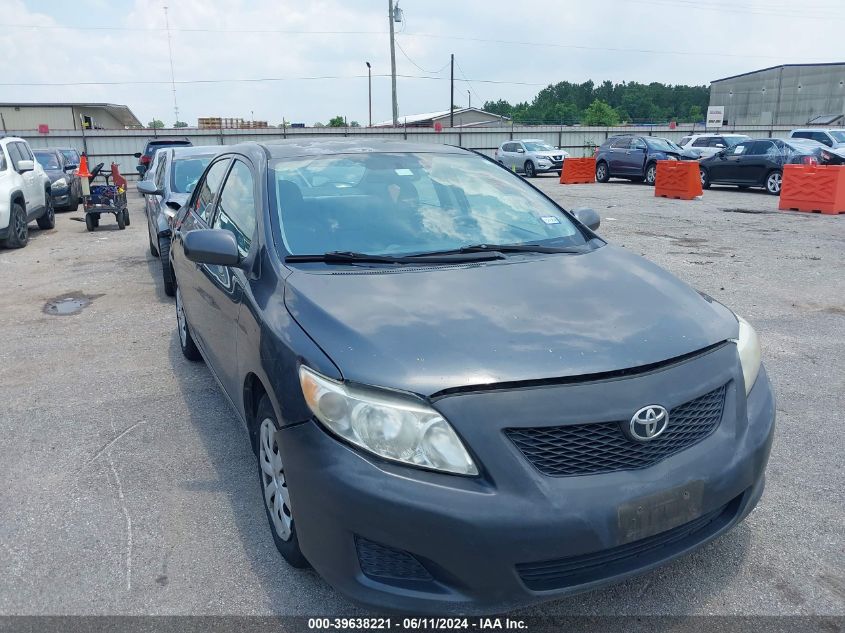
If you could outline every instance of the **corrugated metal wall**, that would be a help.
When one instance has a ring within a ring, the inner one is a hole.
[[[674,129],[664,126],[623,127],[611,128],[544,126],[517,126],[463,129],[459,128],[445,128],[440,132],[427,128],[314,128],[243,130],[194,130],[157,130],[154,136],[188,138],[196,145],[231,145],[249,141],[270,141],[286,138],[343,137],[359,137],[405,139],[411,141],[450,144],[477,150],[489,155],[502,143],[512,139],[528,138],[541,139],[556,147],[563,147],[573,156],[591,156],[595,145],[601,144],[610,134],[625,133],[660,136],[676,140],[693,132],[702,132],[702,126],[680,125]],[[8,133],[26,138],[34,148],[53,147],[74,147],[81,151],[87,151],[92,164],[117,162],[122,173],[131,177],[137,175],[135,152],[142,151],[146,141],[153,136],[152,130],[90,130],[83,135],[79,130],[52,130],[46,135],[39,135],[29,131]],[[732,127],[730,131],[755,137],[786,136],[791,127]]]

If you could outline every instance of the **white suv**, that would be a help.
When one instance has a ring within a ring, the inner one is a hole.
[[[707,158],[714,155],[720,151],[744,141],[751,140],[748,136],[740,134],[701,133],[683,137],[678,143],[682,147],[689,150],[695,154],[700,158]]]
[[[845,147],[845,130],[841,129],[832,129],[811,128],[807,129],[798,129],[790,131],[789,138],[803,138],[817,141],[829,147],[837,149]]]
[[[50,180],[39,163],[35,159],[29,144],[23,139],[15,137],[1,137],[0,142],[0,245],[10,248],[19,248],[28,244],[28,223],[35,219],[40,229],[52,229],[55,225],[55,217],[50,190]]]

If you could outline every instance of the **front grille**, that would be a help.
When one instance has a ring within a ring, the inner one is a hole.
[[[716,429],[721,419],[725,401],[726,385],[670,410],[668,427],[659,437],[647,442],[638,442],[629,439],[622,433],[620,421],[547,427],[505,429],[506,435],[541,473],[551,476],[585,475],[637,469],[648,467],[701,441]]]
[[[742,494],[729,503],[692,521],[656,535],[620,546],[587,554],[554,560],[517,564],[516,568],[524,584],[531,590],[545,591],[565,588],[615,576],[639,569],[677,554],[717,533],[735,517],[742,499]]]
[[[378,580],[396,581],[431,581],[432,577],[422,564],[412,555],[408,552],[383,545],[358,536],[356,536],[355,541],[359,562],[362,572],[368,577]]]

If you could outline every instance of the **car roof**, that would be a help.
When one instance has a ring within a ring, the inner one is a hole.
[[[199,156],[214,155],[222,152],[228,149],[229,146],[213,145],[208,146],[181,146],[164,148],[162,151],[169,151],[173,152],[174,158],[184,158],[194,156]]]
[[[330,138],[332,139],[292,139],[275,141],[263,143],[247,143],[229,148],[232,151],[241,151],[246,152],[251,148],[258,146],[264,148],[270,158],[283,158],[343,154],[372,153],[420,153],[465,154],[468,150],[450,145],[431,143],[425,143],[388,139],[368,139],[364,138],[350,139]]]

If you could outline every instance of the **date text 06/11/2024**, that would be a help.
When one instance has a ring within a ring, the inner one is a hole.
[[[427,617],[396,619],[381,617],[371,618],[308,618],[308,628],[314,630],[398,630],[402,631],[411,630],[524,630],[528,628],[526,623],[519,619],[492,617],[468,618],[449,618]]]

